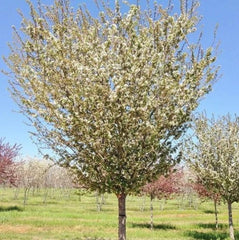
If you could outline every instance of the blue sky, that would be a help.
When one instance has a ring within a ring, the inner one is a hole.
[[[221,66],[220,74],[223,75],[213,87],[213,91],[202,100],[198,111],[205,111],[209,114],[213,113],[219,115],[230,113],[239,115],[239,27],[239,0],[200,0],[201,5],[197,12],[203,16],[202,28],[204,33],[203,40],[205,44],[210,45],[213,38],[213,32],[216,24],[219,24],[217,39],[220,43],[220,49],[217,64]],[[32,143],[28,131],[31,129],[25,124],[26,120],[22,115],[16,112],[18,108],[11,98],[9,92],[7,91],[8,85],[6,76],[0,73],[0,107],[1,111],[0,124],[0,137],[4,137],[8,143],[18,143],[22,145],[21,155],[38,156],[37,147]],[[27,14],[28,8],[25,0],[0,0],[0,56],[8,54],[7,42],[11,42],[12,38],[12,25],[19,26],[21,19],[17,13],[17,9],[20,9]],[[1,58],[0,61],[0,69],[7,70],[6,66]],[[71,0],[74,5],[84,2],[80,0]],[[53,3],[53,0],[43,0],[42,2],[49,4]],[[89,7],[93,7],[93,0],[88,0]],[[165,0],[158,0],[158,2],[165,2]],[[146,1],[141,0],[142,4]],[[33,2],[38,2],[35,0]]]

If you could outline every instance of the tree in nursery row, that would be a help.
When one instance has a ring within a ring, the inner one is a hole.
[[[209,199],[213,200],[214,205],[215,223],[215,228],[218,229],[218,213],[217,206],[220,202],[221,201],[221,197],[219,191],[212,190],[214,189],[212,188],[204,185],[206,184],[203,182],[198,178],[197,177],[196,181],[192,182],[192,187],[196,192],[200,198],[205,199]]]
[[[239,201],[239,122],[239,117],[228,115],[216,118],[213,115],[211,118],[207,118],[206,114],[202,114],[196,117],[193,126],[194,134],[192,138],[185,143],[184,156],[185,158],[203,186],[211,193],[218,195],[228,204],[228,213],[230,236],[231,240],[235,240],[232,214],[232,204]]]
[[[24,189],[24,205],[26,205],[30,190],[34,194],[37,192],[43,191],[43,202],[45,203],[50,193],[56,190],[60,190],[65,193],[73,188],[77,186],[74,183],[74,175],[64,168],[54,165],[50,162],[45,160],[41,160],[36,158],[25,157],[16,165],[15,170],[15,188],[16,186],[15,199],[18,194],[20,189]]]
[[[174,196],[180,192],[181,192],[181,188],[180,183],[182,179],[183,172],[182,169],[170,169],[167,175],[162,175],[156,180],[152,182],[145,185],[141,190],[141,194],[146,195],[150,197],[150,205],[151,217],[150,226],[152,230],[153,228],[153,199],[157,198],[157,199],[161,200],[164,199],[169,199],[173,196]]]
[[[12,145],[4,140],[4,138],[0,138],[0,184],[3,185],[12,185],[16,184],[16,174],[15,170],[17,165],[16,158],[19,156],[19,152],[21,148],[21,146],[17,144]]]

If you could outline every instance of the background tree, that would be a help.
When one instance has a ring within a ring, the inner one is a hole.
[[[210,188],[210,189],[206,186],[202,185],[205,183],[203,182],[201,182],[200,179],[197,179],[197,181],[192,183],[192,186],[193,188],[197,193],[199,197],[205,199],[205,198],[208,199],[208,198],[213,200],[214,206],[215,222],[215,226],[217,230],[218,228],[218,213],[217,206],[221,199],[219,192],[214,189],[211,188],[212,186]]]
[[[94,18],[87,9],[79,7],[76,11],[72,10],[67,0],[61,0],[50,6],[43,7],[40,3],[37,9],[28,1],[31,11],[31,19],[23,18],[20,32],[15,30],[16,40],[10,46],[11,52],[6,61],[13,74],[10,81],[12,94],[24,113],[28,116],[36,131],[36,140],[56,153],[56,161],[75,170],[81,183],[92,190],[96,190],[100,193],[107,192],[114,192],[118,198],[119,218],[119,239],[126,239],[126,222],[125,201],[127,195],[136,191],[146,183],[156,178],[176,162],[177,141],[185,130],[192,112],[198,105],[199,100],[210,90],[217,71],[212,64],[215,60],[212,48],[202,50],[199,43],[190,42],[188,36],[195,32],[199,18],[194,14],[198,3],[193,0],[190,8],[190,2],[181,0],[181,12],[173,11],[171,6],[164,8],[155,2],[153,9],[141,10],[140,5],[126,4],[123,11],[118,0],[113,7],[99,0],[99,16]]]
[[[192,207],[197,208],[197,194],[193,188],[192,181],[193,183],[195,179],[195,175],[188,167],[184,166],[185,167],[182,167],[178,173],[178,178],[177,176],[178,182],[177,181],[178,190],[177,188],[178,198],[178,204],[179,208],[183,209],[188,206],[191,208]]]
[[[17,186],[23,188],[24,194],[24,200],[23,202],[25,208],[25,204],[26,206],[30,190],[32,190],[34,195],[35,190],[40,188],[41,183],[44,178],[44,174],[45,170],[43,166],[41,165],[37,159],[33,159],[29,158],[24,160],[26,161],[21,161],[17,168],[17,177],[18,181],[17,182]]]
[[[180,193],[179,192],[180,188],[179,184],[182,176],[182,172],[181,170],[171,169],[167,176],[165,176],[161,175],[157,180],[147,184],[142,188],[141,192],[147,195],[151,198],[150,199],[151,221],[150,222],[151,229],[153,229],[153,199],[158,198],[159,200],[162,199],[168,199],[174,194]]]
[[[11,143],[6,143],[3,138],[0,138],[0,184],[9,184],[11,185],[15,184],[16,180],[15,168],[17,163],[15,162],[16,158],[19,154],[19,152],[21,148],[21,146],[16,144],[12,145],[9,144]]]
[[[43,190],[43,202],[46,203],[48,196],[54,196],[54,190],[60,190],[60,199],[65,195],[69,196],[71,189],[77,186],[74,183],[74,175],[70,174],[70,171],[64,168],[54,165],[50,162],[43,159],[29,158],[29,157],[21,160],[15,169],[15,173],[16,179],[15,186],[17,187],[15,195],[16,199],[20,188],[22,188],[24,192],[24,207],[27,203],[27,201],[30,191],[33,195]]]
[[[186,142],[187,158],[191,167],[203,185],[205,187],[210,191],[214,191],[215,194],[219,194],[227,203],[228,207],[229,221],[230,236],[232,240],[235,240],[234,234],[232,214],[232,202],[238,202],[239,198],[239,171],[238,173],[239,165],[239,119],[236,115],[234,118],[229,115],[216,119],[213,117],[209,119],[203,114],[196,118],[193,127],[195,135],[191,140]]]

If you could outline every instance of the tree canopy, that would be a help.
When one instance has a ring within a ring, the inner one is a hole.
[[[94,18],[80,7],[75,13],[70,7],[68,1],[55,1],[55,5],[50,7],[41,7],[39,11],[29,2],[31,10],[31,19],[23,18],[21,32],[11,48],[11,53],[6,61],[14,74],[11,82],[13,95],[24,113],[28,115],[37,131],[36,137],[60,156],[60,161],[77,168],[80,179],[88,184],[93,189],[118,193],[130,193],[149,179],[158,175],[171,160],[170,154],[174,151],[173,142],[181,136],[193,110],[197,107],[199,100],[209,91],[216,72],[212,65],[215,59],[210,48],[196,57],[199,50],[194,44],[189,44],[187,36],[194,31],[199,18],[187,12],[172,16],[158,4],[153,18],[148,11],[143,11],[135,5],[131,5],[128,12],[121,14],[118,3],[113,10],[108,8],[99,13],[99,18]]]

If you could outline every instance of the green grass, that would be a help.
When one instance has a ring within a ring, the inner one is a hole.
[[[63,240],[98,239],[117,239],[117,201],[115,195],[105,195],[105,203],[99,213],[97,210],[95,194],[89,194],[82,196],[80,201],[78,196],[72,191],[69,196],[56,192],[43,204],[43,192],[36,192],[34,196],[30,193],[27,205],[23,207],[23,194],[21,191],[17,200],[13,200],[13,189],[0,189],[0,239],[42,240],[43,239],[54,240],[58,239]],[[167,201],[164,207],[164,210],[160,210],[160,205],[159,201],[154,201],[154,230],[150,230],[150,202],[148,198],[146,199],[144,212],[140,210],[143,203],[143,198],[131,196],[127,197],[127,240],[140,240],[146,239],[155,240],[161,240],[165,239],[172,240],[180,239],[191,240],[195,239],[210,240],[222,240],[229,239],[227,225],[227,208],[222,203],[219,207],[219,230],[215,230],[213,206],[213,202],[205,202],[199,205],[197,209],[192,208],[184,201],[183,209],[180,205],[178,199]],[[233,204],[233,214],[236,233],[236,239],[239,239],[239,204]]]

